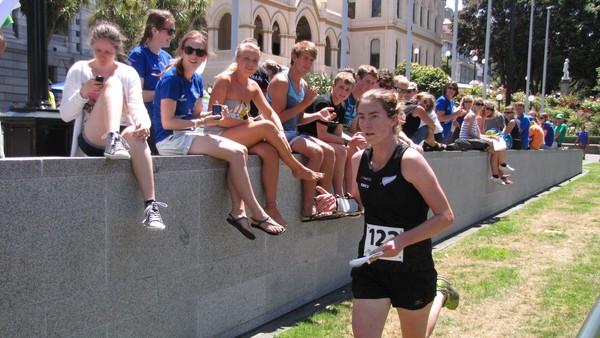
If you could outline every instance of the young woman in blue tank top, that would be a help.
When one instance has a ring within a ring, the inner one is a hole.
[[[357,108],[358,123],[369,144],[368,148],[355,154],[352,160],[353,173],[356,178],[352,190],[353,196],[359,196],[365,212],[365,222],[363,234],[358,247],[358,256],[363,257],[379,252],[384,253],[380,258],[352,270],[352,286],[354,297],[352,320],[353,332],[356,337],[376,337],[381,336],[390,306],[396,307],[401,324],[403,337],[426,337],[432,331],[442,306],[449,300],[454,300],[454,307],[458,305],[458,296],[446,280],[438,280],[431,253],[431,237],[448,229],[453,222],[454,216],[448,201],[433,171],[425,159],[418,151],[398,142],[399,123],[398,116],[402,108],[393,92],[380,89],[367,91],[361,98]],[[327,193],[317,196],[318,209],[327,209],[333,208],[332,196]],[[427,218],[428,210],[432,209],[433,217]]]

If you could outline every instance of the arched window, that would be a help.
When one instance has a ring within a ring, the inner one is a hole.
[[[326,66],[330,66],[332,65],[331,54],[332,53],[331,48],[331,44],[329,38],[329,37],[326,38],[325,49],[324,62]]]
[[[337,62],[337,67],[340,68],[341,66],[341,52],[342,54],[341,45],[341,40],[338,41],[338,45]]]
[[[396,7],[396,16],[399,20],[401,17],[401,11],[402,1],[400,0],[395,1],[397,2]]]
[[[374,66],[375,68],[379,68],[380,58],[380,40],[378,39],[374,39],[371,41],[370,54],[370,65]]]
[[[426,20],[426,24],[427,30],[430,30],[431,29],[430,22],[430,11],[428,8],[427,13]]]
[[[399,48],[399,44],[398,40],[396,40],[395,45],[395,58],[394,69],[396,68],[398,64]]]
[[[265,50],[264,49],[264,34],[263,24],[261,18],[257,16],[254,23],[254,32],[253,36],[257,41],[261,51]]]
[[[434,19],[434,32],[437,33],[438,23],[437,15]]]
[[[419,8],[419,26],[423,27],[423,8],[421,5]]]
[[[306,18],[303,15],[299,21],[296,28],[296,42],[302,41],[304,40],[311,41],[312,37],[311,33],[310,26]]]
[[[218,50],[231,50],[231,13],[226,13],[221,19],[219,23],[218,38]]]
[[[273,30],[272,37],[272,54],[275,55],[281,55],[281,33],[279,24],[276,21],[273,25],[272,32]]]
[[[380,17],[381,15],[381,0],[372,0],[372,10],[371,17]]]

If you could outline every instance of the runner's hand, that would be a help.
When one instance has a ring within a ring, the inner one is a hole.
[[[371,252],[371,254],[381,251],[385,252],[384,253],[383,256],[386,257],[392,257],[397,255],[401,252],[403,248],[398,245],[396,239],[401,235],[399,235],[394,238],[384,243],[380,246]]]

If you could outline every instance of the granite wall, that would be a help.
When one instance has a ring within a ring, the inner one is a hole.
[[[155,158],[157,198],[170,206],[161,212],[169,229],[158,233],[145,232],[141,224],[143,204],[128,162],[86,158],[15,158],[0,161],[0,337],[193,337],[236,336],[350,282],[348,262],[354,256],[363,225],[360,218],[346,218],[324,222],[303,223],[299,221],[300,183],[292,178],[289,168],[281,167],[279,194],[280,210],[290,222],[289,230],[280,238],[259,233],[255,241],[247,240],[224,220],[230,205],[225,184],[224,162],[201,156]],[[456,223],[449,232],[455,232],[581,172],[581,151],[553,151],[509,152],[509,162],[518,170],[513,174],[514,186],[502,186],[488,182],[487,155],[478,152],[426,154],[445,190],[455,211]],[[260,183],[260,161],[251,155],[249,168],[259,200],[263,199]]]

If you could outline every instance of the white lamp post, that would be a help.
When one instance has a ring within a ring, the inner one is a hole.
[[[546,6],[547,12],[547,20],[546,25],[545,42],[544,55],[543,74],[542,87],[541,100],[540,113],[544,113],[545,93],[546,82],[547,68],[548,46],[548,41],[550,22],[550,13],[553,6],[548,6],[547,8]]]
[[[529,36],[528,55],[527,70],[526,87],[525,110],[526,114],[529,110],[529,101],[528,99],[530,91],[530,85],[531,66],[532,48],[533,28],[534,18],[535,4],[535,0],[531,0],[531,6],[530,23]]]
[[[408,48],[407,49],[407,58],[405,76],[410,81],[411,68],[412,58],[412,54],[413,50],[412,49],[413,44],[412,42],[413,38],[412,25],[413,27],[414,5],[414,0],[408,0],[408,4],[407,27],[407,40],[406,44]]]
[[[492,0],[488,0],[487,17],[486,25],[485,48],[485,57],[482,61],[483,65],[483,80],[482,95],[483,99],[487,99],[487,88],[489,80],[488,75],[489,52],[490,44],[491,25],[492,7]]]

